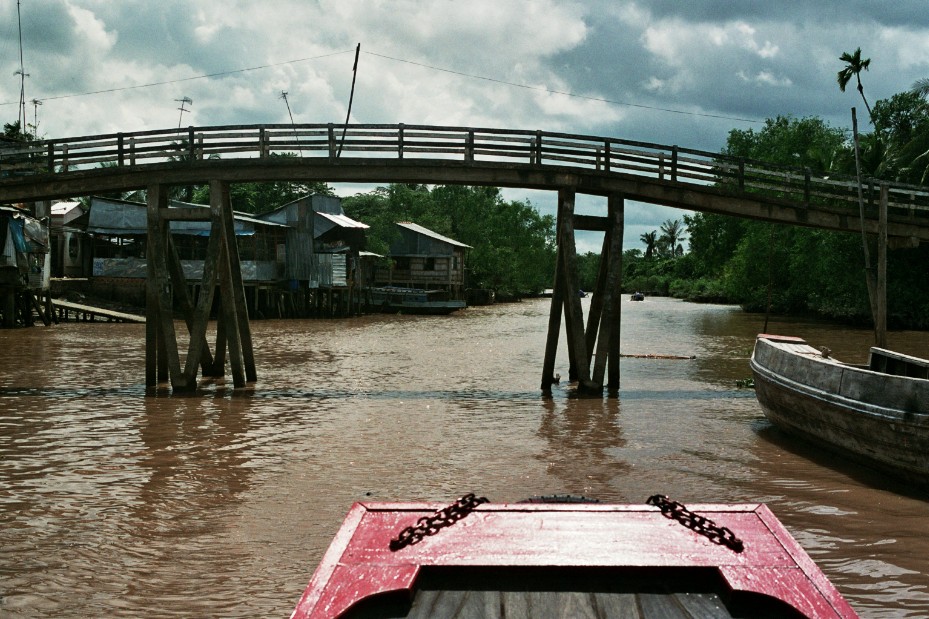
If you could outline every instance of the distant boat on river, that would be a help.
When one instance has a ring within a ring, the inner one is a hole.
[[[468,306],[464,300],[450,299],[447,291],[386,286],[368,288],[368,303],[371,308],[389,313],[422,314],[449,314]]]
[[[831,350],[811,347],[802,338],[762,334],[757,337],[750,364],[753,373],[756,395],[766,417],[777,427],[922,487],[929,487],[929,360],[923,359],[872,346],[868,365],[856,365],[841,362],[831,357]]]
[[[565,500],[494,504],[470,494],[449,505],[358,502],[352,507],[292,613],[291,619],[322,619],[340,617],[390,617],[423,618],[505,617],[512,619],[539,617],[660,617],[664,619],[760,617],[856,618],[856,613],[766,505],[698,505],[692,510],[659,494],[648,499],[648,504],[624,505]]]

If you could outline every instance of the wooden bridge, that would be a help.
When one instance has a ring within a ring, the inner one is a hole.
[[[583,390],[601,394],[605,383],[613,393],[619,388],[619,301],[624,203],[629,200],[796,225],[877,235],[882,244],[913,245],[929,240],[929,191],[919,186],[866,182],[860,199],[856,180],[698,150],[604,137],[535,131],[444,126],[305,124],[195,127],[45,140],[0,148],[0,203],[23,202],[146,188],[149,207],[149,259],[146,381],[150,386],[168,378],[175,390],[194,389],[199,365],[204,375],[222,375],[227,345],[236,388],[256,379],[235,238],[231,230],[230,183],[257,181],[383,182],[481,185],[558,191],[558,262],[542,381],[542,391],[550,391],[563,310],[572,369]],[[184,296],[183,277],[168,229],[169,220],[203,218],[205,209],[167,209],[168,185],[211,184],[211,233],[202,291],[219,289],[223,302],[214,357],[204,336],[212,291],[196,302]],[[576,229],[605,231],[598,283],[584,327],[579,298],[570,292],[578,290],[574,233]],[[171,312],[173,294],[180,295],[191,339],[185,366],[181,369]],[[573,213],[576,193],[607,197],[606,216],[584,216]]]

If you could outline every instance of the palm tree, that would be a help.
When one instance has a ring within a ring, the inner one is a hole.
[[[837,73],[837,81],[840,89],[843,93],[847,85],[854,76],[857,82],[857,89],[863,100],[873,124],[873,116],[871,108],[864,94],[860,76],[861,71],[868,70],[870,62],[870,58],[862,59],[860,46],[852,55],[847,52],[843,52],[839,59],[847,65]]]
[[[910,92],[917,95],[925,98],[929,98],[929,78],[922,78],[915,81],[911,88]]]
[[[904,151],[912,157],[909,167],[916,171],[922,168],[919,183],[925,183],[929,178],[929,136],[924,132],[917,132],[910,142],[904,146]],[[922,78],[915,81],[909,92],[924,99],[924,105],[929,105],[929,78]],[[914,157],[913,153],[918,153]]]
[[[678,255],[678,247],[682,238],[684,231],[682,224],[680,220],[669,220],[664,221],[660,228],[662,233],[659,241],[668,248],[668,252],[672,257]],[[683,254],[683,248],[681,245],[680,253]]]
[[[645,259],[649,259],[653,256],[657,241],[657,231],[652,231],[650,232],[644,233],[640,236],[640,240],[646,245],[644,256]]]

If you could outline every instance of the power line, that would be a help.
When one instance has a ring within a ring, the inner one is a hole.
[[[39,101],[47,101],[65,99],[77,97],[117,92],[187,82],[195,80],[211,78],[242,73],[314,60],[347,53],[354,51],[350,49],[316,56],[273,63],[268,64],[201,75],[157,82],[112,88],[94,91],[45,97]],[[11,105],[12,102],[0,103],[0,106]]]
[[[655,111],[660,111],[678,114],[761,124],[764,122],[758,120],[706,113],[694,112],[627,102],[557,90],[536,86],[527,85],[489,77],[472,74],[413,61],[397,58],[373,52],[365,51],[364,53],[395,61],[469,78],[482,80],[503,85],[576,98]]]
[[[491,77],[473,74],[368,51],[362,53],[390,60],[472,79],[476,79],[517,88],[628,107],[699,117],[763,124],[761,120],[700,112],[696,112],[629,102],[575,93],[519,83]],[[71,94],[46,97],[39,101],[48,101],[131,90],[186,82],[195,80],[226,76],[329,57],[358,51],[358,48],[333,52],[317,56],[291,60],[244,68],[164,81]],[[0,103],[0,106],[11,105],[15,102]]]

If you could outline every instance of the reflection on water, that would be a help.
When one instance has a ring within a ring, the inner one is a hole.
[[[545,300],[476,308],[447,317],[374,316],[348,320],[266,321],[252,323],[260,382],[252,389],[236,393],[223,381],[205,383],[196,395],[144,397],[143,327],[137,325],[79,324],[0,332],[5,358],[0,382],[0,616],[287,616],[353,500],[450,500],[472,490],[495,501],[513,501],[537,494],[581,494],[607,501],[640,503],[659,492],[683,502],[766,502],[864,617],[929,616],[926,574],[929,541],[924,533],[929,503],[878,475],[784,437],[765,422],[751,390],[737,388],[736,382],[749,376],[748,357],[763,320],[730,307],[694,305],[653,297],[640,303],[623,302],[623,353],[695,356],[686,360],[623,358],[620,399],[576,399],[561,384],[549,400],[538,392],[549,308]],[[771,323],[769,331],[799,335],[847,360],[862,361],[872,337],[869,332],[795,321]],[[929,339],[925,333],[892,333],[891,346],[923,356]],[[564,345],[555,371],[568,375]]]

